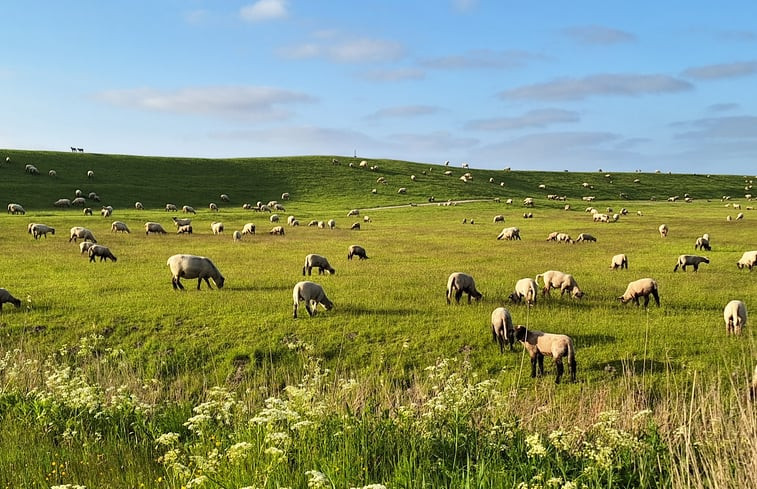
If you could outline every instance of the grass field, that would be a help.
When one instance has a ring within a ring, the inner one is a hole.
[[[371,160],[377,171],[348,167],[353,158],[315,157],[205,160],[15,151],[0,151],[0,193],[26,209],[26,215],[0,215],[0,283],[24,302],[19,310],[6,303],[0,318],[0,439],[6,448],[0,456],[0,483],[5,487],[46,487],[69,484],[103,487],[358,487],[381,483],[387,487],[741,487],[756,486],[757,436],[754,407],[744,394],[757,358],[754,328],[749,324],[740,337],[726,337],[722,310],[731,298],[753,305],[757,290],[753,274],[734,266],[744,251],[757,249],[755,215],[744,198],[751,176],[567,173],[468,170],[408,162]],[[510,309],[516,324],[572,336],[577,350],[578,382],[554,385],[551,360],[547,359],[545,378],[530,379],[530,364],[521,347],[501,355],[491,339],[489,313],[501,304]],[[551,269],[572,273],[587,295],[581,300],[541,297],[534,308],[505,302],[516,281]],[[328,257],[337,274],[309,277],[323,286],[336,308],[293,320],[291,295],[308,252]],[[174,292],[166,259],[177,252],[209,256],[227,279],[223,289],[196,291],[194,280],[184,280],[187,292]],[[268,214],[241,209],[244,202],[279,200],[284,191],[292,195],[280,217],[295,216],[301,222],[336,219],[336,230],[286,226],[286,236],[269,236]],[[114,263],[90,263],[67,238],[71,226],[87,226],[119,259]],[[472,274],[485,298],[476,304],[445,305],[446,277],[455,270]],[[659,282],[662,306],[645,309],[618,303],[628,281],[651,276]],[[699,272],[672,272],[678,254],[692,253],[695,238],[709,232],[713,246]],[[194,205],[193,236],[176,235],[165,203]],[[88,202],[96,215],[51,206],[59,198],[73,198],[75,189],[99,193],[102,203]],[[630,210],[617,223],[593,223],[581,196],[596,195],[595,207]],[[549,232],[592,233],[599,242],[570,245],[544,241]],[[499,213],[521,230],[522,241],[496,241],[503,224],[491,221]],[[55,226],[57,234],[36,241],[25,231],[31,221]],[[249,221],[257,224],[258,234],[234,243],[230,235]],[[610,271],[609,259],[621,251],[629,256],[630,270]],[[370,260],[345,259],[349,244],[364,245]],[[145,236],[145,221],[160,221],[170,234]],[[535,197],[534,219],[523,219],[522,198]],[[424,205],[432,195],[440,203],[454,198],[476,201],[454,206]],[[131,234],[110,234],[113,219],[128,223]],[[573,209],[545,198],[547,192],[566,196]],[[212,236],[210,222],[224,221],[225,234]],[[695,202],[666,202],[668,196],[690,194]],[[720,201],[725,194],[743,206],[740,212]],[[101,204],[115,207],[110,219],[98,216]],[[25,164],[38,166],[40,176],[24,174]],[[656,228],[664,221],[671,230],[663,240]],[[346,217],[352,208],[362,209],[360,218]],[[467,170],[474,178],[465,184],[459,178]],[[218,214],[208,211],[210,201],[220,205]],[[218,202],[221,192],[230,195],[231,203]],[[742,211],[744,221],[725,221]],[[348,229],[358,219],[361,231]]]

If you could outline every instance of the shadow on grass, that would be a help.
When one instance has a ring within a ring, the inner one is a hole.
[[[616,337],[614,336],[603,334],[589,334],[587,335],[572,335],[576,348],[577,348],[614,343],[617,341]]]
[[[619,376],[623,375],[628,376],[635,376],[648,375],[654,373],[661,373],[666,371],[677,372],[681,370],[680,364],[673,362],[662,362],[650,359],[645,360],[641,359],[620,359],[607,362],[594,362],[587,364],[585,368],[595,370],[603,370],[608,373]]]

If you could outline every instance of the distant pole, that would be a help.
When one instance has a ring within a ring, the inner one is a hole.
[[[356,158],[356,150],[355,148],[353,155],[354,158]]]

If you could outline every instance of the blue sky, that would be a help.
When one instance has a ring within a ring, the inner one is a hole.
[[[411,1],[222,0],[40,1],[5,1],[0,8],[4,26],[0,30],[0,148],[66,150],[73,145],[91,152],[173,156],[230,157],[330,154],[454,164],[467,163],[473,168],[611,171],[655,171],[754,174],[757,161],[757,3],[751,1],[603,1],[541,2],[465,0]]]

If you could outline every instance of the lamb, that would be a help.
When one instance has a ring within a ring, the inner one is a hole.
[[[172,275],[172,285],[174,290],[180,289],[185,290],[180,281],[181,278],[191,279],[198,278],[197,290],[200,290],[202,280],[205,280],[207,287],[213,289],[208,279],[212,279],[219,289],[223,288],[225,279],[220,272],[209,258],[201,256],[182,254],[177,254],[168,258],[167,264],[170,268]]]
[[[668,232],[668,228],[666,224],[661,224],[658,229],[659,232],[661,237],[665,238],[667,236]]]
[[[620,268],[621,269],[628,269],[628,260],[626,255],[621,253],[613,256],[611,260],[610,268],[613,270]]]
[[[116,263],[117,259],[108,248],[102,245],[94,244],[88,248],[89,261],[94,262],[96,257],[100,257],[100,261],[105,261],[109,258]]]
[[[94,243],[87,241],[82,241],[79,245],[80,250],[80,254],[83,254],[88,253],[89,248],[94,245]]]
[[[244,235],[248,234],[253,235],[255,235],[256,227],[254,223],[246,223],[243,227],[242,234]]]
[[[297,319],[297,314],[300,301],[304,301],[307,312],[311,317],[315,315],[318,304],[321,304],[324,309],[329,310],[333,309],[333,304],[326,295],[321,285],[308,281],[301,281],[294,286],[293,293],[293,318]]]
[[[224,229],[224,226],[222,222],[212,222],[211,225],[211,229],[214,235],[218,234],[223,233]]]
[[[242,237],[242,235],[240,231],[236,230],[233,233],[233,241],[238,242],[236,241],[241,241]]]
[[[544,375],[543,360],[545,355],[553,357],[557,372],[555,382],[558,385],[564,372],[563,357],[567,357],[571,381],[575,383],[576,377],[576,367],[575,352],[572,339],[568,335],[545,333],[540,331],[530,330],[520,324],[515,330],[515,338],[522,343],[529,354],[531,361],[531,378],[536,377],[536,368],[538,363],[539,371],[539,375]]]
[[[4,288],[0,288],[0,312],[2,309],[2,305],[5,303],[11,303],[18,309],[21,305],[21,300],[14,297],[8,290]]]
[[[193,229],[192,225],[181,225],[183,226],[179,226],[177,230],[177,234],[193,234]]]
[[[84,241],[90,241],[93,243],[97,243],[92,232],[89,229],[82,227],[77,226],[70,229],[70,237],[69,242],[73,241],[76,242],[78,238]]]
[[[528,278],[524,278],[517,281],[515,287],[515,291],[508,296],[510,300],[515,303],[520,303],[524,298],[528,305],[532,305],[536,304],[538,284],[534,279]]]
[[[335,274],[335,269],[331,266],[326,258],[320,255],[316,254],[308,254],[305,258],[305,263],[302,270],[303,275],[311,275],[312,269],[314,268],[318,268],[318,273],[323,274],[325,270],[331,274]]]
[[[696,241],[694,246],[695,250],[699,249],[709,251],[711,251],[711,247],[709,241],[709,239],[707,239],[702,236],[703,237],[698,237]]]
[[[46,238],[48,233],[55,235],[55,228],[51,227],[44,224],[39,224],[35,223],[30,226],[29,231],[33,236],[35,240],[42,236]]]
[[[18,214],[24,215],[26,212],[24,208],[19,204],[13,203],[9,203],[7,207],[8,213],[15,215]]]
[[[651,278],[643,278],[629,283],[623,295],[617,298],[619,300],[624,304],[632,300],[637,306],[640,305],[639,300],[640,297],[644,297],[644,307],[646,308],[649,303],[649,296],[652,295],[658,307],[660,306],[659,291],[657,282]]]
[[[509,311],[503,307],[498,307],[491,313],[491,323],[493,340],[499,344],[501,354],[504,353],[504,349],[505,343],[509,343],[510,351],[513,351],[514,339],[515,341],[514,329],[512,319]]]
[[[279,235],[284,236],[285,234],[284,228],[281,226],[274,226],[269,232],[269,234],[274,235]]]
[[[726,326],[726,331],[729,336],[732,333],[736,335],[740,335],[744,326],[747,324],[747,310],[745,304],[739,300],[732,300],[724,307],[724,319]]]
[[[156,222],[146,222],[144,225],[145,230],[147,236],[151,233],[167,234],[166,233],[166,232],[162,226],[162,225]]]
[[[737,265],[738,269],[742,269],[746,267],[751,271],[754,266],[757,265],[757,250],[753,251],[748,251],[743,253],[742,257],[738,260]]]
[[[71,205],[71,200],[69,199],[62,198],[57,200],[56,200],[53,205],[57,207],[70,207]]]
[[[196,211],[192,206],[184,205],[182,207],[182,212],[185,213],[189,213],[196,214]]]
[[[357,256],[361,260],[368,259],[366,251],[362,246],[356,245],[352,245],[348,248],[348,252],[347,259],[352,261],[353,256]]]
[[[595,237],[587,233],[580,233],[577,238],[575,242],[596,242],[597,240]]]
[[[584,294],[580,289],[572,275],[557,271],[552,270],[536,275],[535,280],[538,284],[539,278],[543,278],[544,282],[544,286],[541,294],[549,296],[552,288],[558,289],[559,287],[562,297],[566,291],[570,291],[572,298],[581,298]]]
[[[118,221],[114,221],[111,225],[111,232],[121,232],[130,233],[130,231],[128,227],[124,222]]]
[[[182,218],[180,219],[176,217],[172,217],[172,219],[174,223],[177,228],[183,226],[192,224],[191,223],[191,219],[187,218]]]
[[[499,235],[497,236],[497,240],[503,240],[501,239],[510,240],[521,240],[519,227],[509,227],[503,229]]]
[[[135,209],[138,210],[143,210],[144,208],[143,204],[141,202],[137,201],[136,203],[135,201]]]
[[[463,293],[468,293],[468,304],[470,304],[472,296],[478,301],[482,299],[483,295],[476,289],[475,282],[472,276],[461,272],[453,272],[448,278],[446,296],[446,301],[448,305],[451,303],[451,298],[454,290],[455,301],[458,305]]]
[[[177,207],[175,204],[167,203],[165,206],[165,210],[168,212],[175,212],[177,211]]]
[[[706,257],[695,255],[680,255],[678,258],[677,263],[673,270],[674,272],[678,270],[680,266],[684,272],[687,266],[693,266],[695,272],[697,272],[698,268],[701,263],[710,263],[710,260]]]

